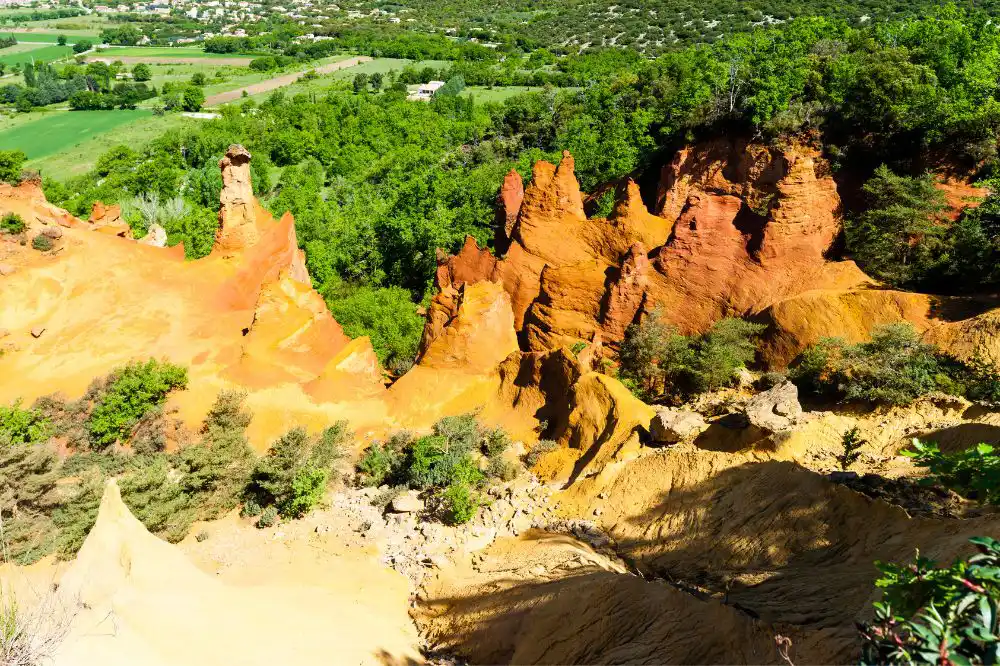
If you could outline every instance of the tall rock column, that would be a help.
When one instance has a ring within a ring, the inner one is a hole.
[[[224,251],[241,250],[256,244],[259,238],[256,216],[256,204],[253,194],[250,171],[251,153],[241,145],[234,144],[229,146],[225,155],[219,162],[223,185],[220,197],[219,225],[213,250]]]

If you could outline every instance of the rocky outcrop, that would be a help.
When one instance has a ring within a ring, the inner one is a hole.
[[[250,175],[251,153],[241,145],[232,144],[219,163],[222,174],[221,206],[219,213],[219,226],[213,251],[228,252],[242,250],[258,243],[260,235],[257,225],[257,204],[253,194]]]
[[[506,251],[510,244],[511,235],[519,214],[524,195],[523,181],[520,175],[515,169],[511,169],[505,177],[497,198],[495,227],[496,233],[496,247],[501,254]]]
[[[675,408],[659,408],[650,424],[649,430],[652,441],[659,444],[671,444],[686,440],[701,432],[707,425],[703,417],[696,412]]]
[[[775,433],[789,430],[794,427],[802,415],[802,409],[798,399],[798,389],[792,382],[786,381],[752,397],[745,407],[745,414],[749,424],[769,433]]]
[[[497,234],[510,240],[504,258],[496,259],[469,241],[458,255],[442,260],[438,275],[439,296],[432,307],[426,339],[432,339],[449,313],[455,283],[482,280],[500,281],[511,298],[516,326],[526,350],[538,351],[585,342],[621,340],[628,326],[656,308],[683,332],[702,331],[723,316],[752,316],[787,298],[815,288],[849,289],[870,282],[852,262],[830,262],[825,258],[840,230],[836,187],[816,148],[793,144],[781,150],[739,141],[719,141],[683,149],[664,169],[654,214],[648,210],[635,183],[627,180],[619,187],[610,217],[587,219],[572,157],[567,152],[558,166],[538,161],[511,224],[511,213],[519,195],[519,179],[510,173],[501,191],[503,227]]]
[[[110,205],[106,205],[99,201],[95,201],[93,205],[89,221],[95,231],[112,235],[129,238],[131,237],[131,230],[128,224],[122,219],[121,208],[118,204]]]

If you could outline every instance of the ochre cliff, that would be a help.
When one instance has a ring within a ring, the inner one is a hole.
[[[634,181],[625,181],[618,190],[614,207],[608,219],[586,217],[572,158],[567,152],[558,166],[536,162],[530,184],[524,189],[516,172],[507,175],[498,197],[497,247],[506,253],[499,259],[469,237],[458,255],[441,257],[436,280],[439,291],[431,304],[422,347],[430,345],[453,315],[455,295],[462,285],[482,281],[499,282],[510,296],[522,350],[540,352],[583,343],[617,343],[629,325],[657,310],[683,333],[703,332],[715,321],[728,316],[757,318],[769,324],[762,359],[770,366],[784,366],[806,346],[826,335],[840,335],[852,341],[864,339],[874,326],[904,319],[959,356],[967,356],[994,319],[961,322],[982,311],[963,301],[884,289],[850,261],[830,261],[841,231],[841,203],[829,167],[816,148],[795,142],[780,148],[724,138],[682,149],[662,170],[652,213],[648,210]],[[965,195],[983,192],[949,182],[942,185],[953,208],[969,204]]]
[[[0,187],[0,211],[18,213],[29,223],[28,238],[40,233],[59,236],[53,252],[40,253],[13,240],[0,240],[0,264],[6,266],[0,284],[4,307],[0,308],[0,376],[20,378],[18,382],[0,382],[0,405],[62,391],[70,399],[81,395],[93,379],[133,359],[160,358],[188,366],[191,387],[174,398],[184,418],[196,425],[222,387],[242,387],[250,392],[248,403],[256,414],[253,437],[261,446],[295,420],[321,427],[384,393],[381,373],[367,340],[352,345],[311,286],[290,214],[276,221],[251,197],[248,151],[233,145],[221,163],[223,183],[219,238],[210,257],[185,262],[182,247],[162,248],[134,242],[123,232],[117,207],[96,206],[91,223],[83,222],[48,204],[36,183]],[[311,397],[349,394],[353,406],[320,402]],[[382,408],[370,409],[372,419],[381,418]],[[342,357],[347,349],[358,361]],[[331,373],[330,363],[336,359],[338,370]]]

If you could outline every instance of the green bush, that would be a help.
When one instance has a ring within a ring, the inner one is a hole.
[[[905,405],[920,397],[935,391],[974,397],[985,397],[992,394],[1000,384],[1000,378],[993,367],[983,363],[968,365],[943,355],[932,345],[922,342],[910,323],[900,322],[876,328],[869,342],[850,344],[836,338],[825,339],[803,351],[790,370],[789,377],[801,390],[818,394],[831,399],[857,400],[893,405]]]
[[[969,539],[979,552],[966,560],[960,560],[947,567],[940,567],[932,560],[917,555],[913,564],[875,563],[882,574],[875,586],[884,589],[883,600],[875,604],[875,621],[859,625],[863,644],[863,664],[907,663],[948,664],[995,664],[1000,655],[1000,542],[988,536]]]
[[[324,495],[333,471],[333,464],[340,457],[339,446],[347,436],[346,423],[339,423],[314,438],[310,437],[304,428],[300,427],[290,430],[273,443],[266,456],[258,460],[250,476],[245,495],[266,509],[273,506],[283,518],[298,518],[316,506]]]
[[[411,301],[409,292],[400,288],[350,287],[339,283],[324,290],[324,295],[334,317],[350,337],[368,336],[381,363],[394,374],[401,375],[411,367],[416,356],[423,330],[424,320],[417,312],[416,305]]]
[[[532,446],[525,458],[525,464],[529,467],[533,467],[541,458],[544,454],[559,449],[558,445],[555,441],[542,439],[538,441],[535,445]]]
[[[262,529],[271,527],[277,523],[279,514],[277,509],[273,506],[267,506],[261,513],[256,525],[260,529]]]
[[[473,518],[480,505],[478,500],[470,489],[469,485],[463,482],[459,482],[449,485],[442,494],[443,520],[449,524],[455,525],[467,523]]]
[[[185,368],[169,363],[151,359],[145,363],[133,362],[116,370],[109,376],[106,386],[90,414],[88,426],[92,448],[101,450],[126,439],[130,430],[145,414],[164,403],[168,394],[173,390],[185,388],[187,384],[187,372]]]
[[[478,490],[485,484],[487,477],[510,480],[516,477],[518,468],[502,459],[501,454],[509,444],[509,438],[503,430],[482,428],[472,414],[443,418],[434,425],[433,434],[414,439],[405,433],[399,433],[385,443],[373,442],[356,465],[364,484],[376,486],[384,484],[409,487],[426,491],[438,502],[442,519],[451,522],[466,522],[479,505]],[[486,474],[479,468],[479,454],[489,458]]]
[[[44,252],[52,250],[54,246],[53,241],[48,237],[42,234],[37,234],[32,240],[32,248],[39,251]]]
[[[923,443],[914,438],[911,449],[901,451],[902,455],[912,458],[917,466],[927,468],[929,474],[925,481],[929,483],[938,483],[967,498],[990,504],[1000,504],[1000,453],[993,445],[982,443],[968,449],[949,454],[942,453],[935,443]]]
[[[23,166],[27,159],[27,155],[23,151],[17,150],[0,150],[0,182],[4,182],[15,185],[20,183],[22,178]]]
[[[12,212],[4,215],[0,220],[0,232],[16,235],[23,233],[27,227],[25,221],[17,214]]]
[[[658,309],[640,323],[628,326],[619,354],[620,373],[627,385],[633,387],[642,399],[653,400],[664,394],[679,397],[694,393],[714,390],[732,384],[738,370],[754,360],[756,349],[754,338],[764,329],[762,325],[732,318],[720,319],[705,334],[698,336],[683,336],[672,326],[664,321],[662,310]]]
[[[9,446],[13,444],[32,444],[46,441],[50,436],[52,429],[50,421],[37,409],[22,409],[20,401],[16,401],[11,407],[0,406],[0,446]]]

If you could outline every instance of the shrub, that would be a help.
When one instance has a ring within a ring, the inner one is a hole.
[[[443,517],[446,523],[454,525],[464,524],[473,518],[479,506],[479,502],[470,489],[469,485],[463,482],[458,482],[448,486],[442,495]]]
[[[22,177],[23,167],[27,159],[27,155],[22,151],[18,150],[0,150],[0,181],[15,185],[21,182]]]
[[[249,480],[245,494],[263,507],[274,507],[283,518],[298,518],[313,508],[323,497],[342,441],[347,437],[346,423],[339,423],[333,427],[326,430],[317,438],[311,438],[303,428],[299,427],[288,431],[273,444],[266,455],[257,461]]]
[[[662,310],[658,309],[640,323],[628,326],[619,355],[620,370],[622,377],[636,387],[640,398],[653,399],[665,393],[680,396],[694,392],[710,391],[732,384],[737,370],[753,361],[756,349],[754,339],[763,329],[762,325],[731,318],[719,320],[702,336],[683,336],[664,320]]]
[[[979,552],[966,560],[958,560],[949,567],[940,567],[933,561],[917,554],[912,564],[875,563],[882,574],[875,585],[885,590],[882,601],[875,604],[874,622],[859,625],[863,646],[863,663],[996,664],[997,647],[1000,642],[1000,612],[998,606],[1000,590],[1000,542],[988,536],[970,539]]]
[[[559,448],[557,442],[550,440],[539,440],[529,451],[525,458],[525,462],[528,467],[533,467],[541,458],[544,454],[555,450]]]
[[[942,453],[935,443],[923,443],[914,438],[911,449],[901,451],[902,455],[913,458],[915,464],[928,469],[929,476],[924,480],[929,483],[938,483],[954,491],[967,498],[990,504],[1000,504],[1000,454],[993,445],[982,443],[968,449],[950,454]]]
[[[273,506],[269,506],[263,510],[256,525],[260,529],[262,529],[271,527],[277,523],[279,514],[277,509]]]
[[[17,214],[12,212],[4,215],[0,220],[0,232],[16,235],[23,233],[27,227],[25,221]]]
[[[179,366],[151,359],[145,363],[134,362],[116,370],[110,375],[105,389],[92,410],[88,423],[91,445],[96,450],[100,450],[127,438],[128,431],[146,414],[163,403],[170,392],[187,386],[187,370]]]
[[[852,464],[858,460],[861,456],[860,449],[868,443],[861,437],[859,428],[855,426],[844,433],[841,440],[842,448],[842,453],[837,456],[838,465],[842,471],[848,470]]]
[[[42,234],[37,234],[32,240],[32,248],[39,251],[45,252],[52,250],[54,246],[52,239]]]
[[[940,389],[955,389],[954,383],[947,374],[948,369],[933,346],[920,341],[916,332],[909,323],[895,323],[873,330],[871,341],[850,345],[839,339],[827,339],[806,350],[790,372],[790,377],[800,388],[833,397],[894,405],[906,405],[919,397]]]
[[[407,433],[399,433],[384,444],[376,442],[370,446],[356,466],[365,484],[377,486],[386,483],[423,490],[438,501],[442,519],[451,522],[466,522],[479,505],[477,490],[485,484],[486,476],[479,466],[475,456],[477,452],[493,453],[490,467],[497,478],[515,478],[518,469],[508,469],[500,455],[510,441],[502,430],[486,430],[480,426],[472,414],[443,418],[434,425],[434,433],[414,440]]]
[[[13,444],[32,444],[45,441],[49,438],[51,431],[51,424],[38,409],[22,409],[20,401],[16,401],[11,407],[0,406],[0,446],[9,446]]]

